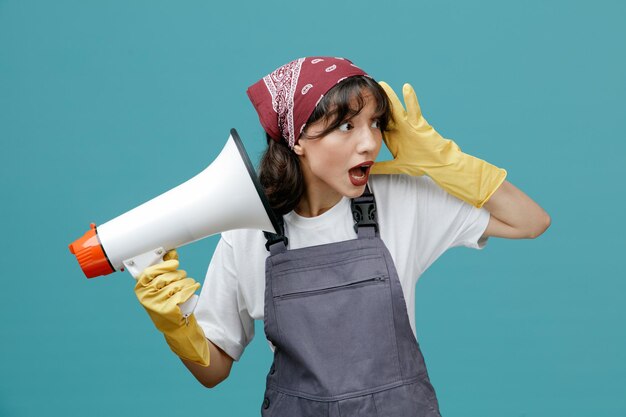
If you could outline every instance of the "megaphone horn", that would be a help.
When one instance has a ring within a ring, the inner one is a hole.
[[[278,234],[281,227],[264,193],[252,164],[235,129],[231,129],[229,139],[219,155],[206,169],[182,184],[123,214],[97,227],[93,223],[85,235],[69,245],[70,252],[74,255],[87,278],[95,277],[126,269],[136,278],[146,267],[159,262],[167,251],[224,231],[235,229],[258,229]]]

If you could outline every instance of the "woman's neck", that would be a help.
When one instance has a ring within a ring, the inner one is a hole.
[[[315,217],[320,215],[331,209],[333,207],[342,199],[342,195],[335,192],[328,192],[324,193],[316,192],[312,187],[308,187],[295,208],[295,212],[302,217]]]

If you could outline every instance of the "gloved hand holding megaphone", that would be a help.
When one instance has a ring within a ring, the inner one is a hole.
[[[157,285],[175,277],[181,280],[181,274],[176,272],[179,261],[163,259],[168,251],[221,232],[236,229],[257,229],[278,234],[280,230],[278,219],[271,209],[252,164],[235,129],[231,129],[229,139],[219,155],[206,169],[186,182],[135,208],[97,227],[92,223],[90,230],[83,236],[69,245],[70,252],[75,255],[85,275],[89,278],[100,276],[127,269],[139,284],[151,282]],[[198,298],[194,293],[188,300],[178,305],[182,319],[190,320]],[[184,294],[193,293],[199,286],[185,288]],[[187,298],[179,296],[172,299],[183,301]]]
[[[179,269],[178,255],[175,250],[165,253],[164,262],[146,268],[138,278],[135,288],[136,296],[145,309],[158,330],[163,334],[172,351],[177,354],[180,358],[192,361],[207,367],[210,363],[209,349],[204,333],[198,324],[193,314],[183,314],[178,305],[188,301],[200,286],[193,278],[188,277],[185,271]]]

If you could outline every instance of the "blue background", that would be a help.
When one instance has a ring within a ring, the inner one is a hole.
[[[626,275],[623,268],[626,159],[624,103],[626,88],[626,3],[617,1],[386,1],[244,2],[170,1],[0,1],[0,168],[2,175],[1,249],[3,264],[1,285],[0,416],[224,415],[259,416],[265,377],[271,357],[259,322],[256,337],[226,381],[211,391],[201,387],[170,351],[134,297],[132,277],[124,272],[87,281],[66,246],[86,231],[90,222],[102,223],[175,186],[204,169],[218,155],[231,127],[237,127],[254,162],[265,147],[260,126],[244,89],[285,61],[306,55],[343,55],[397,89],[407,80],[414,85],[427,120],[466,151],[508,169],[508,180],[534,198],[552,217],[552,227],[537,240],[490,240],[486,250],[452,249],[424,274],[417,288],[417,329],[444,416],[626,416]],[[202,280],[217,238],[213,237],[180,249],[184,269]]]

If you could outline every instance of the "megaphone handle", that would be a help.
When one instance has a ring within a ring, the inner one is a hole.
[[[124,266],[133,277],[137,280],[143,271],[148,267],[163,262],[163,257],[166,252],[164,248],[160,247],[127,260],[123,261]],[[188,300],[178,305],[184,318],[188,317],[192,314],[199,299],[198,295],[193,294]]]

